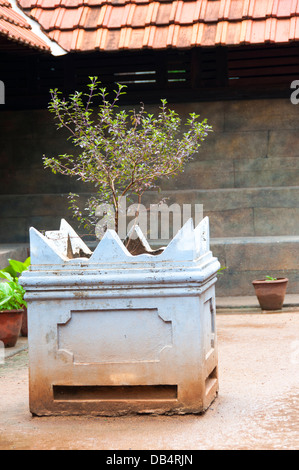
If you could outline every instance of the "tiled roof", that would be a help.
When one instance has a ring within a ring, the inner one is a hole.
[[[13,10],[10,2],[0,0],[0,37],[3,36],[11,40],[19,42],[27,45],[33,48],[50,51],[50,49],[44,41],[31,31],[31,27],[21,15]]]
[[[18,0],[21,7],[36,20],[38,21],[50,38],[55,40],[61,47],[69,51],[113,50],[150,48],[161,49],[169,47],[188,48],[195,46],[205,46],[274,43],[284,43],[299,40],[299,0],[189,0],[185,1],[153,0]]]

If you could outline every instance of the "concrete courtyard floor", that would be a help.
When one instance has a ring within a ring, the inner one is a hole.
[[[219,361],[220,387],[219,396],[204,415],[156,416],[140,415],[114,418],[100,417],[31,417],[28,405],[28,354],[26,349],[11,357],[6,358],[4,365],[0,366],[0,450],[7,450],[136,450],[285,450],[299,449],[299,307],[278,313],[249,313],[221,313],[217,315],[217,323],[219,346]]]

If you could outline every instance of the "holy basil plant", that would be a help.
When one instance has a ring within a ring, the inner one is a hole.
[[[85,213],[78,205],[78,195],[70,193],[71,209],[78,222],[88,229],[92,229],[96,223],[95,213],[98,206],[102,204],[112,204],[114,208],[115,227],[117,231],[122,197],[126,196],[137,199],[139,203],[144,192],[156,187],[158,180],[163,177],[169,178],[182,172],[186,164],[196,155],[202,142],[211,130],[206,120],[200,121],[197,114],[191,112],[185,123],[185,129],[181,129],[182,121],[178,114],[167,106],[167,101],[163,99],[155,115],[146,111],[144,105],[140,104],[140,109],[127,111],[117,107],[120,96],[124,94],[124,85],[118,84],[110,102],[105,88],[101,88],[97,77],[90,77],[87,93],[76,92],[65,99],[57,89],[51,90],[50,112],[54,113],[58,129],[64,128],[68,131],[70,139],[75,148],[74,155],[66,154],[48,158],[44,156],[44,166],[54,172],[73,177],[82,182],[94,187],[94,194],[89,198]]]
[[[0,282],[0,311],[11,310],[18,310],[23,308],[27,306],[26,302],[24,299],[25,290],[19,283],[18,278],[13,278],[9,273],[2,270],[0,273],[0,277],[5,279],[6,282]]]

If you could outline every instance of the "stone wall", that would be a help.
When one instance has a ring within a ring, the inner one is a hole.
[[[237,101],[210,103],[200,103],[193,105],[194,110],[204,117],[208,117],[213,126],[214,132],[203,145],[200,161],[193,163],[186,175],[186,179],[180,183],[180,188],[194,186],[198,189],[259,187],[278,186],[298,186],[299,167],[298,158],[299,154],[298,139],[299,117],[299,107],[291,104],[290,100],[253,100],[251,101]],[[182,105],[175,107],[180,111]]]
[[[299,223],[299,107],[284,99],[189,103],[174,105],[175,109],[184,117],[194,111],[213,126],[213,132],[203,144],[201,151],[181,176],[161,183],[162,195],[169,197],[169,202],[190,203],[201,203],[204,207],[204,215],[209,215],[215,252],[223,263],[229,268],[221,278],[219,292],[223,294],[245,295],[251,292],[250,280],[252,276],[274,273],[291,274],[291,292],[298,293],[299,277],[296,267],[299,263],[298,251]],[[1,111],[0,116],[1,145],[0,150],[0,243],[22,243],[28,241],[28,228],[32,225],[41,230],[58,228],[60,218],[65,216],[72,225],[72,219],[67,209],[68,202],[65,196],[69,191],[82,191],[77,182],[43,169],[42,160],[43,153],[49,156],[65,153],[70,145],[63,131],[56,131],[52,115],[46,110],[33,111]],[[235,250],[234,260],[227,256]],[[274,266],[273,259],[278,259]]]

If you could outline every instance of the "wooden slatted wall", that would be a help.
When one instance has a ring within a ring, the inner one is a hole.
[[[58,57],[42,54],[0,53],[0,79],[5,83],[6,93],[6,108],[43,108],[48,105],[50,88],[58,88],[66,94],[83,88],[90,76],[98,76],[107,90],[114,90],[116,81],[127,85],[127,102],[143,99],[153,103],[163,97],[170,101],[205,100],[247,98],[279,96],[288,96],[291,82],[299,77],[299,46],[295,43],[290,45],[282,46],[271,45],[256,47],[215,48],[179,50],[154,51],[107,53],[79,53]]]

